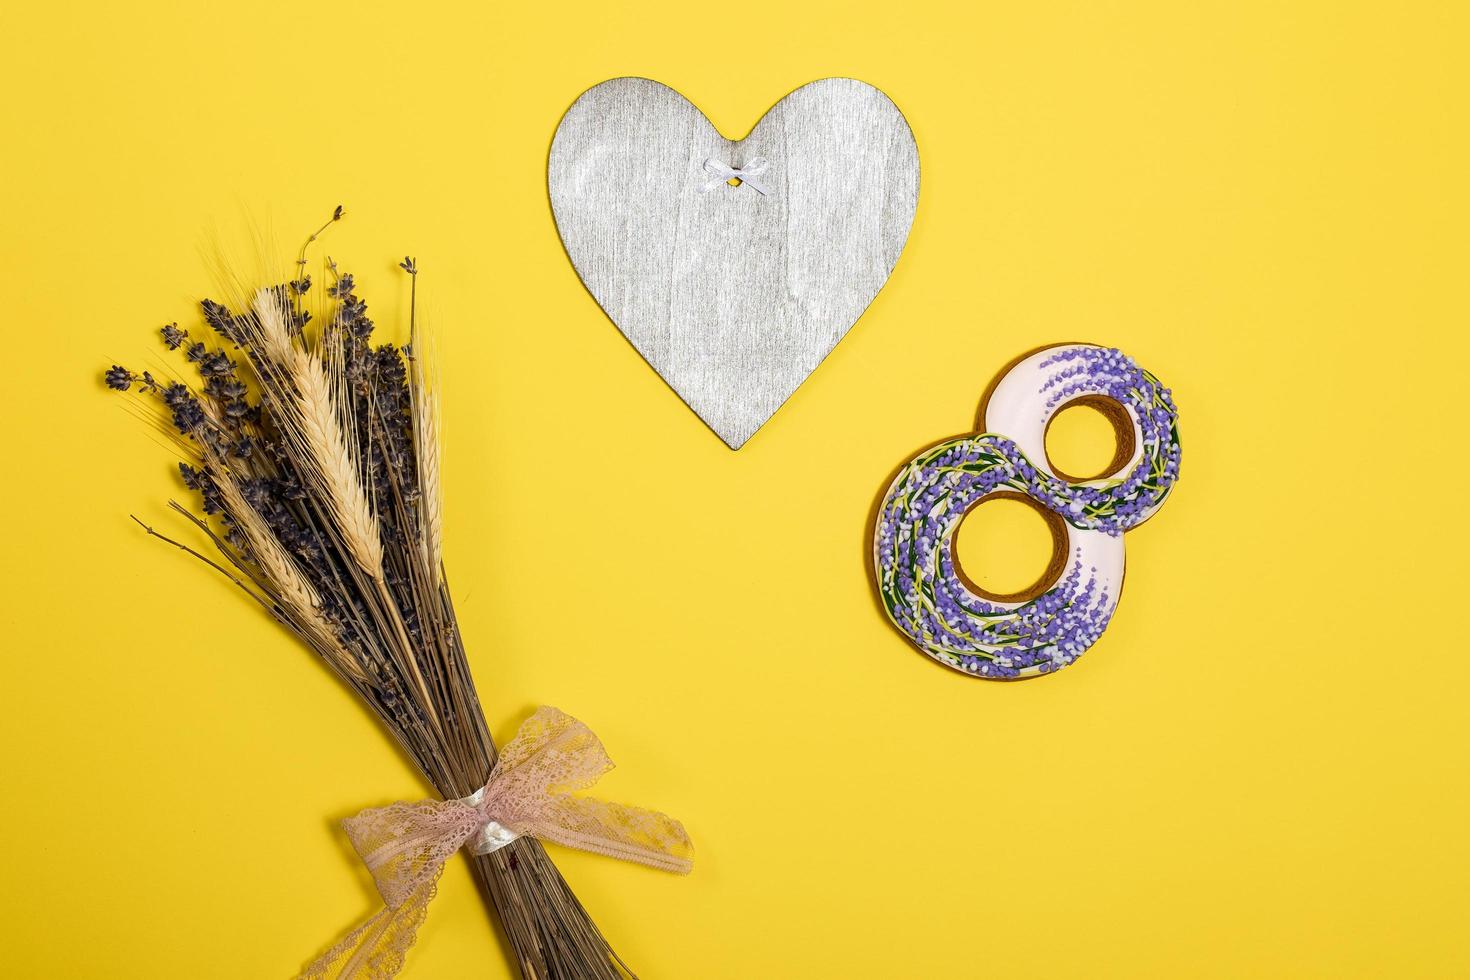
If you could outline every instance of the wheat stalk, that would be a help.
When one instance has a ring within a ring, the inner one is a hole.
[[[315,590],[305,578],[257,512],[246,501],[234,475],[218,459],[213,459],[218,486],[236,525],[244,535],[249,548],[249,556],[266,576],[277,600],[297,628],[323,652],[331,651],[330,661],[359,681],[366,682],[367,678],[321,613],[321,602]]]
[[[416,433],[416,448],[421,487],[420,506],[426,564],[435,576],[436,585],[440,580],[442,569],[442,506],[437,435],[437,398],[428,392],[414,399],[414,418]]]
[[[344,435],[332,393],[333,385],[320,358],[303,351],[296,354],[293,375],[299,395],[302,434],[319,469],[334,515],[343,531],[349,549],[361,566],[376,579],[382,580],[382,546],[371,504],[362,484],[354,454]]]
[[[278,289],[261,289],[256,294],[254,308],[260,332],[262,353],[286,369],[296,398],[287,400],[297,425],[289,428],[290,437],[299,442],[313,463],[334,517],[355,560],[377,581],[383,578],[383,552],[376,519],[361,480],[355,454],[344,431],[334,392],[342,383],[339,369],[330,371],[320,356],[293,345],[287,325],[288,312]]]
[[[419,505],[425,563],[435,577],[435,584],[442,584],[442,491],[440,481],[440,442],[438,436],[438,400],[435,388],[430,381],[430,360],[432,355],[425,338],[415,322],[412,333],[413,370],[412,401],[417,469],[420,485]]]

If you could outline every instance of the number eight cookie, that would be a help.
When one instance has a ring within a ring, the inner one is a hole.
[[[901,469],[882,502],[874,535],[874,561],[879,593],[890,620],[925,653],[944,664],[974,676],[1010,680],[1050,673],[1073,662],[1102,635],[1118,602],[1124,574],[1123,534],[1156,513],[1179,476],[1180,446],[1176,411],[1169,390],[1120,351],[1082,343],[1042,349],[1018,361],[998,380],[982,411],[983,432],[946,441],[921,453]],[[1014,497],[1032,503],[1046,518],[1055,543],[1052,562],[1037,584],[1019,594],[993,594],[969,581],[954,559],[954,537],[961,520],[984,499]],[[1045,434],[1054,415],[1077,403],[1097,408],[1115,427],[1118,449],[1105,475],[1082,479],[1059,471],[1046,457]]]

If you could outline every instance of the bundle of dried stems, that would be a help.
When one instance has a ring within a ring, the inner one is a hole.
[[[442,563],[440,482],[435,390],[416,313],[417,266],[411,258],[400,264],[411,278],[409,344],[372,346],[373,323],[351,277],[327,261],[325,295],[313,288],[303,245],[294,279],[231,296],[229,305],[203,300],[203,320],[224,342],[218,347],[173,324],[161,328],[164,343],[194,364],[201,381],[196,385],[113,366],[104,377],[110,388],[139,391],[157,400],[163,417],[151,416],[184,457],[179,467],[186,485],[198,495],[204,517],[172,501],[224,557],[219,561],[147,526],[148,532],[196,556],[229,578],[316,652],[378,715],[442,797],[462,798],[483,785],[497,758],[471,678]],[[475,878],[499,915],[521,973],[525,978],[615,978],[629,975],[535,838],[523,837],[494,853],[471,857]],[[311,325],[313,301],[327,308],[321,327]],[[343,215],[340,207],[307,244]]]

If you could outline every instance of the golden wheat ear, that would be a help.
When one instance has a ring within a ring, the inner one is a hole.
[[[433,338],[415,318],[411,333],[412,368],[411,387],[416,459],[420,493],[418,502],[425,564],[437,584],[442,584],[442,490],[440,480],[439,408]]]
[[[363,484],[353,438],[343,422],[351,417],[339,410],[347,387],[339,358],[324,359],[315,352],[295,345],[288,329],[289,311],[278,289],[260,289],[254,303],[262,353],[283,367],[293,391],[279,393],[284,406],[283,433],[306,458],[312,461],[315,476],[354,559],[375,579],[383,578],[383,552],[377,521]]]

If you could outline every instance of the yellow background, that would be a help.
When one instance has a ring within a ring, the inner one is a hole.
[[[25,4],[7,8],[0,47],[0,260],[5,288],[4,660],[3,969],[8,976],[284,977],[374,904],[334,822],[362,806],[426,793],[371,719],[292,641],[201,566],[140,534],[127,513],[177,529],[162,501],[180,492],[166,454],[98,383],[106,364],[155,365],[160,323],[195,325],[213,241],[244,255],[257,228],[287,252],[338,201],[350,210],[325,247],[360,275],[379,321],[391,323],[407,304],[397,257],[414,252],[445,356],[449,568],[486,710],[500,739],[537,703],[554,703],[592,724],[621,765],[600,791],[678,814],[698,843],[697,871],[687,880],[558,849],[555,858],[618,948],[647,978],[1453,976],[1470,972],[1465,597],[1466,7],[1452,3],[860,4],[678,1],[652,4]],[[852,74],[887,90],[915,129],[924,171],[917,220],[895,275],[846,340],[747,448],[732,454],[660,383],[597,308],[566,261],[545,200],[545,155],[559,116],[585,87],[618,74],[646,74],[681,89],[728,135],[741,135],[784,93],[819,76]],[[1128,537],[1129,582],[1114,625],[1076,668],[1019,686],[969,680],[923,659],[884,621],[866,580],[867,517],[890,472],[920,447],[971,427],[983,388],[1005,361],[1035,345],[1073,338],[1120,346],[1173,387],[1183,414],[1184,480],[1156,520]],[[507,968],[466,869],[454,863],[404,977],[497,977]]]

